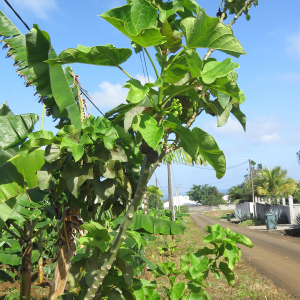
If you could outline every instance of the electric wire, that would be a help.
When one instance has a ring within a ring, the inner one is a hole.
[[[215,171],[215,169],[211,168],[200,167],[193,165],[183,164],[183,165],[196,168],[206,170],[210,170]],[[226,170],[233,169],[245,164],[249,163],[247,162],[245,162],[240,164],[232,166],[226,168]]]
[[[145,58],[144,49],[142,49],[142,51],[144,62],[147,75],[148,79],[148,82],[150,82],[148,71],[146,62]],[[145,80],[146,82],[146,77]]]
[[[144,65],[142,60],[141,51],[139,53],[142,67],[143,73],[145,79],[146,81],[146,76],[144,68]]]
[[[4,0],[6,4],[10,7],[15,14],[25,26],[30,32],[30,28],[29,27],[25,22],[15,10],[7,0]]]
[[[161,190],[162,190],[166,193],[168,192],[166,191],[165,191],[164,187],[163,189],[159,181],[155,172],[154,170],[154,174],[157,180],[159,186]]]

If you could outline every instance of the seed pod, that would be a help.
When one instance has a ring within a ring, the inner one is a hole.
[[[143,154],[147,154],[152,148],[143,140],[139,148],[141,153]]]
[[[152,149],[151,148],[151,152],[150,150],[147,155],[147,159],[149,163],[155,163],[158,159],[158,155],[157,151],[156,151]]]

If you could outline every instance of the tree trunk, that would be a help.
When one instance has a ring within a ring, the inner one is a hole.
[[[32,246],[30,242],[28,245],[27,243],[23,251],[22,261],[21,276],[20,296],[20,300],[31,300],[31,270],[32,264],[31,266]]]

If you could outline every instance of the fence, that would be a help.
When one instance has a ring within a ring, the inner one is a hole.
[[[199,212],[208,211],[225,210],[233,210],[237,207],[236,206],[235,204],[230,204],[226,205],[212,206],[205,205],[189,206],[189,212]]]
[[[280,211],[286,214],[289,224],[293,224],[296,216],[300,211],[300,204],[293,204],[293,197],[289,195],[287,206],[286,203],[285,198],[279,198],[275,199],[267,198],[263,199],[259,197],[255,197],[255,202],[247,202],[236,204],[236,208],[246,212],[250,212],[251,214],[259,219],[264,219],[266,214],[270,210],[276,211]]]

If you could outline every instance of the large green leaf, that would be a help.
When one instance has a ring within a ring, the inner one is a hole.
[[[38,115],[31,113],[19,115],[14,115],[11,113],[4,115],[0,115],[0,147],[5,150],[21,143],[33,129],[35,124],[39,119]],[[5,102],[0,108],[3,112],[5,110],[10,110]]]
[[[234,104],[231,110],[231,112],[237,119],[241,124],[242,125],[244,130],[246,131],[246,118],[245,114],[243,114],[240,110],[239,103],[236,107]]]
[[[172,83],[174,83],[179,81],[183,78],[184,78],[186,74],[189,70],[189,66],[187,62],[186,56],[184,54],[177,57],[176,56],[172,56],[169,61],[169,64],[172,63],[165,73],[165,79],[164,77],[165,82]]]
[[[152,216],[139,214],[135,214],[131,223],[129,226],[130,231],[131,230],[140,230],[148,232],[154,234],[162,234],[166,235],[175,234],[183,234],[185,229],[185,227],[179,224],[166,220],[157,218]]]
[[[17,67],[17,72],[28,79],[30,74],[27,63],[27,58],[25,38],[24,36],[6,16],[1,10],[0,12],[0,37],[2,36],[4,37],[3,41],[8,48],[8,56],[13,58]]]
[[[168,21],[164,21],[161,27],[161,33],[165,36],[167,41],[161,46],[162,50],[167,51],[167,50],[172,53],[174,53],[181,48],[182,41],[183,40],[179,37],[174,36],[172,28],[169,23]]]
[[[202,79],[204,83],[209,84],[214,82],[216,78],[219,78],[225,76],[236,68],[239,68],[239,64],[232,62],[232,58],[228,58],[223,61],[224,62],[215,61],[211,61],[205,64],[204,67],[202,71]]]
[[[189,69],[192,77],[200,77],[201,75],[201,71],[203,63],[199,55],[195,50],[191,49],[186,49],[185,52],[186,60],[188,64]]]
[[[165,42],[165,37],[161,35],[160,30],[157,25],[158,12],[156,8],[151,5],[149,1],[143,0],[132,0],[132,5],[126,5],[107,11],[100,16],[107,21],[115,27],[125,35],[138,44],[143,47],[148,47],[157,45],[161,44]]]
[[[51,87],[49,69],[49,65],[45,62],[48,58],[49,52],[51,48],[50,39],[49,34],[46,32],[39,29],[38,25],[34,24],[30,32],[26,34],[26,44],[28,64],[32,80],[31,84],[35,85],[38,93],[43,97],[51,97],[52,92]]]
[[[219,148],[214,138],[204,131],[199,128],[195,127],[194,127],[192,131],[192,132],[194,136],[198,142],[200,155],[207,160],[210,165],[215,169],[217,178],[221,179],[224,175],[226,170],[226,162],[224,153]]]
[[[93,169],[92,164],[84,164],[82,168],[77,164],[73,161],[68,161],[64,169],[61,174],[62,178],[65,180],[67,187],[71,194],[75,196],[77,198],[79,194],[81,185],[88,179],[93,179]]]
[[[0,253],[0,261],[4,264],[15,266],[21,265],[22,261],[22,257],[17,256],[16,254],[12,255],[13,254],[8,254]]]
[[[203,9],[199,9],[197,16],[197,18],[192,17],[186,18],[181,22],[181,28],[185,36],[188,49],[189,48],[208,48],[217,49],[226,53],[233,56],[238,57],[242,54],[246,54],[242,46],[238,40],[234,37],[233,32],[231,28],[221,23],[217,17],[213,18],[208,16]]]
[[[179,282],[176,284],[175,285],[172,290],[170,299],[173,300],[179,300],[182,296],[185,291],[186,287],[185,283],[183,282]]]
[[[112,45],[108,44],[109,45],[102,46],[86,47],[79,44],[77,48],[70,48],[62,51],[56,59],[52,59],[47,61],[51,66],[55,66],[64,64],[79,63],[106,66],[118,66],[126,61],[130,57],[132,53],[131,49],[125,48],[117,48]]]
[[[141,119],[138,130],[142,135],[147,144],[155,150],[157,146],[161,140],[163,136],[164,132],[163,126],[159,126],[156,120],[148,113],[143,113],[145,114],[140,115]]]
[[[231,269],[227,266],[229,265],[223,262],[220,262],[219,267],[219,268],[224,275],[229,285],[232,286],[234,284],[235,280],[235,276]]]
[[[27,188],[31,189],[38,186],[38,182],[36,172],[41,169],[41,168],[45,162],[44,157],[44,150],[37,150],[24,157],[18,155],[9,160],[0,166],[0,202],[2,202],[21,194],[25,192]]]
[[[76,126],[77,128],[81,128],[81,119],[79,109],[77,104],[73,96],[72,91],[69,84],[66,76],[61,66],[54,66],[56,67],[49,66],[51,86],[54,99],[57,104],[62,115],[67,115],[70,119],[72,124]],[[49,59],[56,59],[57,57],[55,51],[51,48],[49,55]]]

